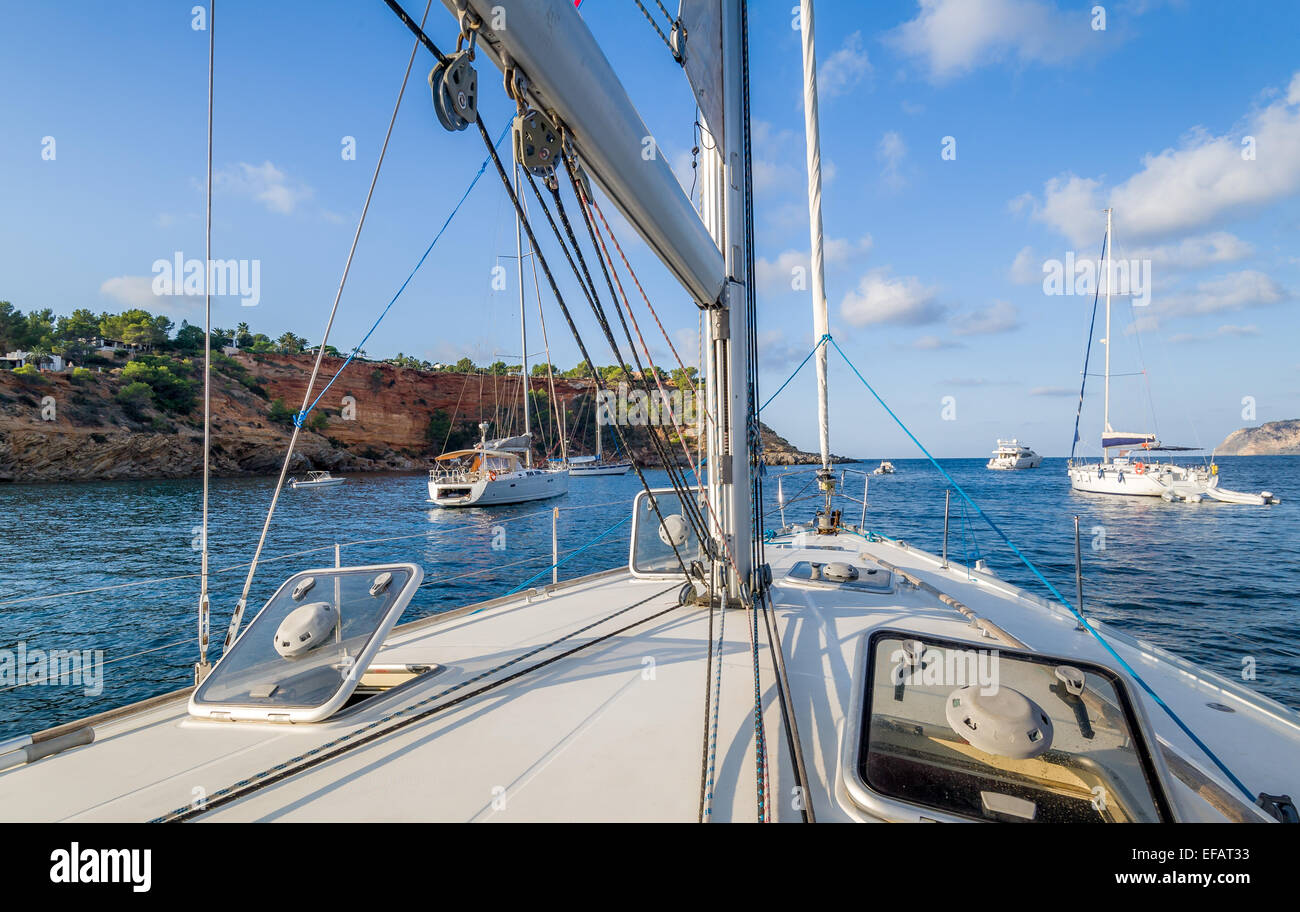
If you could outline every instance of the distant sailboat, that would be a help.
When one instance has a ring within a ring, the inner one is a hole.
[[[1072,455],[1067,469],[1072,489],[1079,492],[1134,496],[1160,497],[1168,501],[1196,503],[1208,498],[1225,502],[1263,505],[1279,502],[1279,498],[1267,491],[1257,494],[1220,490],[1217,464],[1186,466],[1147,457],[1146,453],[1192,451],[1199,448],[1163,445],[1153,432],[1116,432],[1110,422],[1111,337],[1112,209],[1106,209],[1107,226],[1104,244],[1104,271],[1106,290],[1106,312],[1104,384],[1104,412],[1101,445],[1104,454],[1100,463],[1076,462]],[[1079,439],[1076,416],[1075,446]],[[1082,390],[1078,406],[1081,412],[1083,401]],[[1111,457],[1112,450],[1118,451],[1118,455]]]
[[[520,219],[516,214],[517,268],[522,353],[521,378],[524,431],[523,435],[487,440],[488,422],[480,422],[480,443],[472,448],[446,452],[437,457],[429,474],[428,487],[430,501],[442,507],[490,506],[520,503],[560,496],[568,492],[569,469],[566,464],[538,469],[532,466],[532,438],[530,418],[527,341],[524,300],[522,237]],[[516,189],[520,186],[517,162],[514,170]]]
[[[602,428],[608,416],[608,410],[601,405],[598,396],[595,408],[596,417],[595,426],[595,456],[585,456],[569,457],[568,461],[571,476],[590,476],[625,475],[632,467],[631,460],[606,460],[603,455]]]

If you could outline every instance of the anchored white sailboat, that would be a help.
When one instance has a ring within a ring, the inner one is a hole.
[[[608,410],[602,406],[597,398],[595,409],[595,454],[591,456],[569,456],[568,461],[571,476],[593,476],[626,475],[632,466],[631,460],[610,460],[605,457],[603,451],[603,426],[609,419]]]
[[[1088,619],[1053,588],[1050,602],[974,567],[964,567],[840,518],[825,410],[820,411],[823,508],[810,522],[763,530],[761,473],[754,471],[747,425],[757,428],[751,341],[754,318],[746,4],[741,0],[684,1],[674,28],[683,62],[715,142],[703,153],[704,213],[698,218],[665,162],[640,160],[641,119],[571,0],[462,0],[466,44],[502,67],[521,107],[554,112],[569,139],[552,166],[581,164],[707,312],[706,483],[643,491],[634,499],[627,565],[394,626],[424,579],[411,563],[303,569],[289,577],[214,667],[199,663],[199,685],[0,745],[0,817],[16,820],[401,820],[1272,821],[1297,817],[1287,793],[1300,788],[1300,716],[1242,686]],[[802,0],[802,24],[817,336],[830,338],[820,267],[822,240],[812,1]],[[418,38],[440,61],[432,77],[441,120],[456,127],[457,100],[445,83],[471,80],[471,59],[441,54],[422,31]],[[491,32],[492,5],[506,7],[511,28]],[[819,399],[827,401],[826,361],[817,359]],[[489,152],[518,213],[519,203],[494,152]],[[458,114],[488,136],[475,110]]]
[[[532,447],[530,388],[527,347],[522,240],[519,215],[516,214],[517,272],[522,360],[520,378],[524,432],[519,436],[487,441],[488,423],[480,423],[481,442],[474,448],[450,451],[438,456],[429,474],[428,487],[430,500],[441,507],[495,506],[528,502],[560,496],[568,492],[569,468],[564,464],[533,468]],[[514,178],[517,193],[519,183],[519,166],[516,160]]]
[[[1102,458],[1097,464],[1070,459],[1067,469],[1072,489],[1081,492],[1118,495],[1159,497],[1172,502],[1198,503],[1207,498],[1232,503],[1272,504],[1280,499],[1268,491],[1254,494],[1219,489],[1218,466],[1212,462],[1201,466],[1181,465],[1149,455],[1161,452],[1191,451],[1197,448],[1164,445],[1153,433],[1116,432],[1110,423],[1111,382],[1112,319],[1111,298],[1114,273],[1111,264],[1113,246],[1112,231],[1112,209],[1106,209],[1107,225],[1104,245],[1105,321],[1104,412],[1101,440]],[[1079,440],[1077,414],[1074,442],[1077,447]],[[1078,407],[1081,414],[1083,401],[1082,388]],[[1085,386],[1087,364],[1085,359]]]

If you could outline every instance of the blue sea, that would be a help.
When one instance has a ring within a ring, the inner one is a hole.
[[[1300,649],[1294,638],[1300,616],[1300,457],[1221,457],[1222,484],[1237,491],[1271,490],[1283,498],[1281,505],[1168,504],[1156,499],[1073,494],[1062,459],[1046,459],[1039,470],[988,472],[982,459],[943,460],[945,470],[1068,598],[1074,594],[1073,516],[1081,517],[1086,612],[1223,674],[1240,680],[1292,708],[1300,709]],[[24,734],[190,684],[196,653],[201,484],[193,480],[1,486],[0,491],[0,673],[23,650],[103,650],[103,687],[0,682],[0,738]],[[503,594],[538,573],[538,585],[550,580],[552,508],[557,508],[561,556],[569,555],[612,527],[606,537],[559,568],[563,579],[626,563],[629,523],[619,526],[640,486],[635,476],[571,479],[570,494],[552,501],[479,510],[447,511],[429,505],[424,474],[353,476],[343,487],[283,492],[250,600],[250,617],[286,576],[303,569],[333,565],[336,542],[345,564],[411,560],[424,566],[427,581],[403,617],[404,621]],[[269,503],[272,478],[216,479],[211,489],[212,660],[216,659]],[[899,473],[870,479],[867,527],[936,552],[942,545],[945,480],[927,461],[891,458]],[[1000,576],[1048,595],[988,526],[954,494],[949,550],[956,561],[984,557]],[[782,476],[789,521],[807,520],[816,507],[811,468],[770,469],[765,484],[769,527],[778,526],[777,479]],[[860,498],[864,477],[848,473],[844,489]],[[845,519],[857,523],[861,506],[844,501]],[[647,472],[652,484],[666,485],[663,472]],[[876,461],[844,467],[869,470]]]

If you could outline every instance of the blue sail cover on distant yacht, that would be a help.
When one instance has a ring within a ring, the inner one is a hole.
[[[1103,448],[1139,446],[1147,448],[1153,448],[1158,446],[1155,434],[1139,434],[1108,432],[1102,435],[1101,444]]]

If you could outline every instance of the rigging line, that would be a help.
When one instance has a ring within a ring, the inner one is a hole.
[[[642,297],[649,311],[654,318],[664,338],[678,365],[689,380],[689,373],[657,313],[640,282],[638,277],[601,210],[596,200],[591,199],[586,202],[600,219],[609,237]],[[706,419],[710,418],[706,405],[700,404],[700,409]],[[699,317],[702,321],[702,310]],[[631,309],[629,304],[629,314]]]
[[[175,822],[188,820],[263,788],[284,780],[352,750],[378,740],[399,730],[510,682],[659,618],[679,608],[676,604],[576,646],[442,703],[416,713],[412,711],[458,691],[652,601],[678,587],[674,585],[487,670],[374,721],[277,765],[210,794],[204,804],[180,807],[150,822]],[[394,720],[398,721],[386,729],[375,730]]]
[[[122,662],[131,659],[183,645],[187,645],[191,642],[187,639],[116,658],[100,662],[99,665],[105,666]],[[0,689],[1,694],[18,688],[35,684],[45,684],[82,671],[82,667],[78,667],[59,672],[55,675],[35,680],[26,680],[20,683],[11,685]]]
[[[212,263],[211,238],[212,210],[215,29],[215,0],[210,0],[207,25],[209,36],[206,195],[205,218],[205,271],[204,406],[201,554],[201,576],[198,612],[199,667],[206,668],[210,634],[209,549],[208,544],[211,459],[211,307]]]
[[[422,266],[485,172],[490,160],[486,158],[457,203],[450,212],[426,249],[372,325],[350,353],[331,379],[327,382],[309,406],[299,412],[294,419],[294,423],[300,426],[344,371],[360,353],[363,347],[387,315]],[[498,147],[509,132],[508,124],[496,141]]]
[[[98,593],[161,583],[181,581],[198,578],[198,573],[187,573],[168,577],[154,578],[85,589],[0,601],[0,608],[29,603]],[[341,548],[423,538],[430,538],[483,530],[482,526],[470,523],[445,529],[438,529],[417,533],[336,543]],[[563,512],[578,510],[589,510],[607,506],[627,505],[621,500],[579,506],[550,508],[516,516],[495,519],[493,525],[500,525],[543,516],[549,517],[555,508]],[[262,565],[334,549],[336,544],[332,544],[268,557],[261,560]],[[249,563],[242,563],[210,571],[214,576],[247,568]]]
[[[676,433],[688,466],[695,477],[697,487],[703,487],[698,468],[691,456],[682,428],[678,423],[676,414],[671,406],[671,402],[661,380],[658,369],[653,365],[653,357],[641,331],[612,258],[605,244],[604,237],[591,220],[588,212],[584,211],[584,215],[593,236],[599,242],[600,252],[603,256],[602,269],[605,273],[607,278],[612,274],[633,327],[649,362],[651,362],[651,368],[657,388],[664,403],[668,403],[669,416]],[[578,193],[580,205],[585,208],[589,206],[585,193],[574,178],[575,189]],[[608,261],[608,270],[604,269],[604,261]],[[635,345],[631,346],[635,356]],[[617,306],[617,297],[614,302]],[[608,231],[608,223],[605,226]]]
[[[714,657],[713,639],[715,604],[710,593],[709,604],[709,624],[706,657],[706,666],[703,722],[702,727],[701,766],[698,818],[699,823],[705,823],[706,789],[709,765],[709,753],[710,715],[712,699],[712,686]]]
[[[740,9],[741,106],[742,144],[744,156],[744,199],[745,275],[748,341],[747,356],[746,422],[748,435],[747,451],[751,468],[751,543],[755,580],[765,557],[761,531],[761,514],[763,466],[761,462],[761,438],[755,406],[758,393],[757,362],[757,302],[754,282],[755,270],[753,189],[752,178],[752,139],[750,126],[748,4],[742,2]],[[758,623],[759,599],[750,599],[753,616],[753,667],[755,690],[756,759],[761,751],[762,769],[759,778],[759,797],[760,817],[769,816],[768,807],[771,793],[770,772],[767,756],[766,730],[763,715],[758,647]],[[785,706],[781,704],[783,718]]]
[[[712,705],[712,717],[708,733],[708,750],[705,787],[704,822],[712,822],[713,787],[715,779],[720,706],[722,682],[722,671],[725,642],[725,621],[727,610],[725,606],[725,588],[717,597],[712,590],[709,595],[711,616],[715,602],[720,602],[718,613],[719,622],[714,675]]]
[[[567,459],[567,442],[563,437],[564,432],[563,419],[560,413],[560,406],[556,397],[552,359],[544,317],[535,252],[530,243],[529,251],[530,265],[534,280],[534,287],[540,325],[547,361],[547,376],[551,407],[548,411],[548,422],[554,416],[556,423],[552,425],[552,437],[556,437],[556,424],[559,426],[559,434],[561,457]],[[525,214],[528,208],[524,205]]]
[[[587,297],[620,368],[632,380],[630,366],[623,357],[610,327],[605,310],[595,290],[595,284],[563,204],[557,179],[552,183],[548,182],[559,215],[582,272],[592,292]],[[682,502],[683,513],[690,521],[698,537],[703,540],[707,537],[706,526],[673,454],[651,426],[647,434],[669,478],[670,483]],[[613,306],[632,351],[633,359],[638,369],[640,385],[649,403],[655,401],[646,378],[646,371],[641,362],[603,260],[599,261],[610,292]],[[595,249],[594,230],[588,214],[583,210],[584,219]],[[570,160],[566,154],[565,161],[570,178],[576,185],[577,179]]]
[[[622,356],[598,296],[594,294],[595,286],[559,194],[558,179],[547,182],[573,251],[566,244],[545,201],[530,174],[528,183],[539,202],[572,270],[584,292],[620,370],[631,379],[631,368]],[[664,449],[657,435],[651,431],[646,434],[669,477],[670,482],[682,505],[683,515],[691,524],[700,541],[707,540],[702,517],[684,483],[674,473],[675,461]],[[642,370],[641,382],[649,399],[649,392]],[[620,428],[616,422],[613,426],[622,443]]]
[[[652,27],[668,49],[674,54],[672,44],[652,17],[650,13],[640,0],[634,0],[637,6],[643,14],[646,20]]]
[[[529,238],[530,246],[535,252],[567,323],[599,390],[602,381],[564,299],[548,263],[537,242],[530,222],[523,210],[519,197],[515,192],[480,116],[475,123],[485,144],[488,148],[499,176]],[[648,501],[660,523],[664,525],[664,518],[648,483],[639,465],[633,459],[632,467],[648,497]],[[673,544],[673,551],[683,575],[690,579],[690,574],[677,546]],[[621,429],[615,424],[615,433],[621,437]],[[531,178],[528,183],[537,192]],[[550,226],[555,229],[554,222]],[[547,210],[548,221],[550,216]]]
[[[822,336],[799,365],[774,394],[765,402],[759,407],[759,412],[766,408],[794,379],[797,375],[819,349],[832,338],[827,334]]]
[[[413,46],[366,197],[350,247],[338,288],[304,394],[303,407],[305,409],[319,374],[330,332],[332,328],[354,256],[379,176],[412,67],[421,43],[418,39]],[[301,425],[295,421],[294,427],[266,517],[241,595],[234,609],[223,647],[223,651],[230,648],[238,633],[258,564],[301,430]],[[427,18],[433,0],[427,0],[423,21]]]
[[[1092,340],[1094,336],[1100,289],[1100,283],[1098,283],[1094,292],[1094,301],[1087,343],[1085,351],[1085,358],[1082,375],[1080,392],[1076,412],[1076,418],[1071,451],[1070,460],[1073,461],[1077,446],[1080,441],[1079,427],[1084,400]],[[1109,232],[1107,232],[1102,245],[1100,259],[1104,261],[1109,240]],[[1109,338],[1106,345],[1110,344]]]
[[[633,517],[630,513],[591,540],[586,544],[545,568],[530,578],[504,594],[511,595],[520,591],[545,574],[560,567],[574,557],[586,551],[609,534],[626,523]]]
[[[1016,556],[1051,593],[1063,605],[1070,611],[1079,622],[1187,736],[1227,777],[1247,798],[1252,805],[1257,798],[1226,765],[1182,720],[1177,714],[1089,622],[1078,608],[1065,598],[1012,541],[972,499],[920,442],[869,384],[833,338],[831,343],[869,392],[970,506],[1008,546]]]
[[[471,376],[466,373],[460,393],[447,430],[442,447],[442,452],[446,453],[450,438],[455,428],[461,402]]]
[[[428,13],[428,7],[426,7],[425,15],[418,27],[410,18],[401,6],[394,0],[384,0],[387,5],[412,32],[419,43],[423,45],[443,64],[449,63],[449,59],[427,36],[422,27]]]

